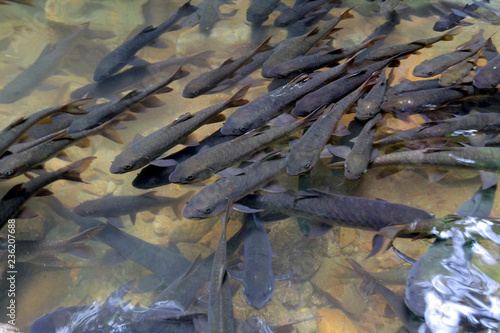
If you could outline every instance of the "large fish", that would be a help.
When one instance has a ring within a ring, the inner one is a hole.
[[[312,222],[319,223],[330,226],[338,226],[369,230],[379,230],[387,226],[399,224],[406,224],[433,219],[432,215],[423,210],[399,204],[390,203],[382,200],[372,200],[360,198],[336,195],[312,189],[301,191],[296,194],[284,194],[250,195],[237,202],[252,209],[260,209],[262,214],[268,213],[291,217],[303,217]]]
[[[149,26],[144,29],[138,34],[109,53],[101,60],[94,72],[94,81],[100,81],[114,74],[127,65],[133,58],[138,51],[152,42],[163,34],[174,25],[177,21],[193,12],[197,8],[190,4],[188,0],[184,5],[179,8],[170,18],[155,28],[153,26]]]
[[[432,89],[441,88],[439,81],[439,77],[434,79],[420,80],[416,81],[412,81],[407,79],[403,79],[400,83],[394,86],[388,91],[389,95],[399,95],[407,92],[425,90]]]
[[[87,114],[74,120],[68,128],[68,132],[69,134],[91,129],[100,125],[116,117],[126,111],[135,104],[148,99],[153,99],[150,95],[171,91],[171,88],[166,87],[169,83],[182,78],[190,73],[181,69],[183,67],[179,67],[174,73],[163,79],[161,81],[146,88],[141,91],[134,90],[118,101],[101,104],[96,106]]]
[[[137,212],[149,210],[156,213],[162,208],[167,206],[172,208],[178,219],[182,218],[180,207],[193,193],[189,192],[177,198],[159,196],[155,196],[155,192],[148,192],[137,196],[115,196],[109,194],[102,198],[93,200],[86,201],[74,208],[74,212],[79,215],[87,217],[106,217],[113,225],[123,227],[120,216],[125,215],[129,215],[133,224],[135,223]]]
[[[433,30],[438,31],[444,31],[452,28],[458,25],[471,25],[461,21],[480,7],[476,4],[466,4],[464,8],[460,11],[454,10],[449,14],[440,18],[434,25]]]
[[[71,255],[83,259],[89,259],[95,257],[95,253],[91,247],[85,244],[86,241],[91,239],[105,227],[103,226],[97,226],[86,230],[72,237],[62,240],[16,240],[15,246],[16,252],[16,262],[27,262],[47,266],[61,266],[62,262],[53,255],[57,253],[62,253]],[[8,249],[8,245],[5,243],[4,250]]]
[[[277,27],[283,27],[288,26],[300,20],[305,19],[307,14],[328,2],[334,2],[337,0],[310,0],[299,3],[297,3],[292,7],[282,12],[275,20],[273,24]]]
[[[255,22],[267,20],[268,16],[273,12],[280,2],[280,0],[252,0],[247,10],[246,14],[246,18],[248,22]]]
[[[474,86],[478,88],[495,88],[500,82],[500,55],[497,56],[490,60],[489,60],[487,64],[479,69],[476,74],[473,81]]]
[[[273,142],[307,125],[310,120],[310,116],[299,120],[293,121],[282,126],[276,127],[260,132],[249,133],[234,140],[226,142],[203,151],[192,157],[177,165],[176,169],[169,175],[169,180],[174,183],[195,183],[209,178],[214,174],[229,167],[235,163],[242,161],[250,157],[257,152],[263,150]],[[316,113],[312,113],[311,116],[316,116]]]
[[[350,8],[337,17],[333,18],[314,30],[301,36],[290,38],[280,43],[275,49],[273,53],[263,65],[262,70],[262,76],[267,77],[271,77],[269,73],[278,64],[295,58],[295,57],[303,55],[322,39],[326,37],[330,33],[331,33],[339,22],[344,19],[353,18],[353,16],[350,12],[351,8]]]
[[[145,137],[139,138],[126,148],[119,154],[114,159],[110,168],[110,172],[115,174],[120,173],[124,173],[136,170],[146,165],[180,143],[190,134],[200,127],[204,125],[220,113],[228,108],[244,105],[248,102],[244,97],[251,85],[247,85],[234,94],[233,96],[225,101],[212,106],[208,107],[193,114],[188,113],[166,126],[161,128]]]
[[[202,74],[198,77],[190,81],[184,88],[182,95],[186,98],[194,98],[204,94],[214,88],[224,80],[228,78],[240,68],[244,65],[251,61],[252,57],[258,53],[269,50],[269,45],[268,45],[270,38],[269,38],[252,51],[245,55],[235,60],[231,58],[227,60],[218,68]]]
[[[47,195],[52,194],[50,191],[42,189],[46,186],[61,179],[79,182],[83,182],[79,174],[86,170],[95,157],[87,157],[55,171],[43,174],[25,183],[18,184],[11,188],[0,200],[0,229],[6,224],[9,219],[21,216],[22,217],[24,212],[26,217],[33,217],[33,213],[30,214],[29,210],[22,205],[30,198],[35,195]]]

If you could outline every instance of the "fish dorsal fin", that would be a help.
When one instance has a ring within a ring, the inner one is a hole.
[[[307,34],[307,37],[313,36],[317,34],[320,30],[317,26],[316,28]]]
[[[47,188],[43,188],[41,189],[34,195],[38,197],[39,196],[46,196],[53,195],[54,193],[48,189]]]
[[[25,122],[28,118],[24,117],[20,117],[5,128],[6,130],[9,129],[10,129],[20,124]]]
[[[234,62],[235,61],[231,58],[228,59],[222,63],[222,65],[220,67],[228,65]]]
[[[149,25],[139,32],[139,34],[142,34],[150,32],[155,30],[157,28],[155,28],[151,25]]]
[[[143,139],[145,137],[141,135],[142,134],[137,133],[132,142],[133,143],[135,143]]]
[[[176,118],[171,124],[172,126],[180,123],[184,121],[193,117],[195,116],[189,112],[188,112],[186,113],[185,113]]]

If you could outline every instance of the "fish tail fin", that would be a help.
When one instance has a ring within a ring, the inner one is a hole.
[[[191,4],[191,0],[188,0],[185,4],[178,9],[178,14],[182,16],[186,16],[191,14],[198,9],[198,7]]]
[[[194,191],[190,191],[178,197],[172,205],[171,208],[177,218],[177,219],[182,220],[183,218],[182,211],[184,206],[189,199],[193,196],[195,192]]]
[[[88,157],[75,162],[65,167],[62,173],[61,178],[62,179],[79,182],[81,182],[86,183],[81,179],[80,174],[84,171],[85,171],[96,157],[92,156],[93,157]]]
[[[228,107],[235,107],[244,105],[250,102],[246,99],[243,99],[250,88],[252,84],[248,84],[235,93],[231,98],[227,100],[227,103]]]

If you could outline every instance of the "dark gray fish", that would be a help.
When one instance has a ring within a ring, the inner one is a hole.
[[[27,131],[27,135],[36,140],[67,128],[72,122],[81,115],[76,115],[63,113],[61,114],[57,114],[51,117],[51,124],[37,124]]]
[[[478,114],[472,114],[440,121],[427,123],[411,129],[399,132],[374,142],[375,145],[385,145],[416,140],[449,136],[471,135],[477,132],[500,131],[500,114],[496,113],[480,113]]]
[[[346,72],[348,66],[353,62],[352,58],[342,64],[325,71],[316,74],[312,78],[306,75],[299,76],[286,85],[258,98],[244,106],[237,109],[229,116],[220,132],[225,135],[240,135],[253,129],[256,129],[266,124],[268,121],[282,113],[286,108],[292,105],[295,101],[324,84],[336,79]]]
[[[38,124],[51,121],[47,119],[44,119],[58,113],[64,113],[76,115],[87,113],[83,109],[82,111],[81,106],[88,102],[88,99],[82,99],[70,102],[64,105],[48,108],[34,113],[28,116],[24,116],[18,119],[0,131],[0,156],[2,156],[12,144],[16,142],[21,136],[33,126],[38,123]]]
[[[488,41],[480,41],[468,47],[463,47],[449,53],[442,54],[430,59],[425,60],[414,68],[413,75],[417,77],[430,77],[434,76],[443,72],[450,67],[459,63],[473,56],[483,48]]]
[[[440,18],[434,25],[433,30],[441,32],[452,28],[458,25],[470,25],[470,23],[465,23],[461,21],[468,16],[477,9],[480,7],[475,4],[466,4],[464,8],[460,11],[456,11],[454,10],[449,14]]]
[[[189,192],[176,198],[161,196],[156,196],[154,191],[135,196],[115,196],[109,194],[99,199],[91,200],[86,201],[74,208],[73,212],[81,216],[96,218],[94,217],[106,217],[114,226],[122,225],[120,216],[125,215],[129,215],[133,224],[135,223],[137,213],[146,210],[156,213],[163,207],[171,207],[178,218],[182,218],[180,207],[190,198],[193,193]]]
[[[495,88],[500,82],[500,55],[497,56],[490,60],[489,60],[487,64],[479,69],[476,74],[473,81],[473,85],[478,88]]]
[[[178,67],[182,65],[189,64],[200,67],[209,67],[207,59],[213,52],[211,51],[207,51],[188,57],[172,57],[166,60],[146,65],[139,66],[135,66],[97,82],[92,83],[77,89],[71,93],[70,98],[77,98],[87,97],[100,98],[106,98],[111,100],[120,99],[121,97],[120,93],[131,88],[142,89],[146,83],[165,70],[175,66]]]
[[[146,136],[136,140],[115,157],[110,168],[110,172],[115,174],[120,173],[124,173],[136,170],[146,165],[180,143],[190,134],[200,127],[204,125],[220,113],[229,108],[243,105],[248,102],[244,97],[251,85],[247,85],[234,94],[233,96],[225,101],[209,107],[192,114],[189,113],[180,117],[172,123]],[[161,163],[161,161],[156,162]]]
[[[389,203],[382,200],[372,200],[360,198],[336,195],[312,189],[305,191],[300,191],[296,194],[248,195],[237,203],[255,209],[262,210],[261,214],[272,213],[290,217],[301,217],[309,219],[311,222],[320,223],[331,226],[338,226],[369,230],[379,230],[387,226],[402,224],[408,224],[433,218],[432,215],[422,210],[398,204]]]
[[[210,333],[228,333],[235,332],[235,323],[229,277],[226,267],[227,263],[226,234],[227,227],[232,209],[232,202],[230,202],[227,207],[226,215],[221,220],[222,228],[220,238],[214,255],[210,280],[210,286],[208,312],[208,325]]]
[[[294,121],[285,125],[269,129],[262,132],[257,132],[249,133],[234,140],[226,142],[216,146],[200,152],[194,156],[177,165],[176,169],[169,175],[169,180],[174,183],[195,183],[209,178],[214,174],[229,167],[235,163],[242,161],[250,157],[257,152],[263,150],[273,142],[305,126],[309,123],[311,118],[307,117],[300,120]],[[313,113],[310,115],[314,116],[317,114]]]
[[[267,78],[271,77],[270,72],[276,65],[295,58],[295,57],[303,55],[322,39],[332,32],[336,26],[341,20],[345,19],[354,18],[350,11],[353,8],[349,8],[339,16],[331,19],[312,31],[301,36],[295,37],[285,40],[278,45],[273,53],[263,65],[262,70],[262,76]]]
[[[386,75],[383,69],[374,87],[362,98],[358,102],[356,108],[356,118],[363,121],[371,118],[375,116],[380,111],[380,107],[384,99],[385,94],[388,86],[387,81]]]
[[[459,33],[459,28],[450,31],[440,36],[427,39],[423,39],[414,41],[409,43],[403,44],[394,45],[383,47],[378,48],[369,53],[366,59],[373,60],[380,60],[390,58],[396,56],[400,56],[412,53],[426,47],[431,47],[435,43],[442,40],[447,41],[451,41],[455,35]]]
[[[194,98],[204,94],[214,88],[224,80],[228,78],[240,68],[249,62],[255,54],[269,50],[270,45],[268,45],[270,38],[269,38],[252,51],[245,55],[235,60],[231,58],[227,60],[218,68],[202,74],[198,77],[190,81],[184,88],[182,96],[186,98]]]
[[[148,165],[140,171],[140,172],[135,178],[132,183],[133,186],[140,189],[148,189],[171,184],[167,177],[175,170],[176,165],[168,166],[165,167],[153,165]],[[199,145],[187,147],[175,153],[162,158],[162,160],[172,160],[181,163],[190,157],[195,155],[201,151],[227,141],[234,140],[237,136],[226,135],[222,135],[219,130],[201,141]]]
[[[407,92],[425,90],[432,89],[441,88],[439,81],[439,77],[434,79],[421,80],[415,81],[411,81],[407,79],[403,79],[400,83],[392,87],[388,92],[391,95],[399,95]]]
[[[292,112],[293,115],[298,116],[303,116],[308,114],[320,106],[329,104],[337,101],[356,89],[368,79],[370,78],[373,73],[382,69],[389,65],[394,59],[388,59],[365,67],[352,74],[342,77],[305,96],[298,100]]]
[[[43,199],[52,210],[58,215],[65,219],[73,221],[81,227],[86,229],[98,226],[105,226],[94,238],[94,239],[107,245],[120,254],[121,257],[131,260],[147,269],[155,274],[157,278],[167,284],[171,283],[183,274],[191,265],[190,261],[180,254],[163,247],[149,243],[139,238],[133,236],[109,224],[105,224],[95,219],[84,217],[76,214],[71,210],[66,207],[54,196],[50,196]]]
[[[400,0],[385,0],[380,6],[380,14],[384,15],[388,20],[391,14],[399,4],[402,1]]]
[[[86,230],[72,237],[62,240],[16,240],[15,248],[16,250],[16,262],[27,262],[47,266],[61,266],[62,262],[53,254],[62,253],[68,254],[83,259],[89,259],[95,257],[95,253],[91,247],[85,244],[86,241],[91,239],[105,227],[103,226],[97,226]],[[7,250],[8,246],[6,243],[3,249]]]
[[[268,16],[273,12],[280,2],[280,0],[252,0],[246,13],[246,18],[248,22],[252,22],[263,21],[267,20]]]
[[[222,15],[219,10],[218,7],[223,4],[233,4],[232,0],[205,0],[199,5],[199,9],[197,13],[200,17],[199,28],[201,32],[205,32],[210,30],[213,26],[220,18]],[[237,10],[230,14],[229,15],[231,16],[236,14]]]
[[[285,78],[291,75],[298,74],[304,72],[309,73],[326,66],[331,65],[356,54],[363,49],[368,48],[374,45],[376,41],[383,39],[387,36],[378,36],[351,48],[345,49],[336,49],[327,53],[319,53],[310,55],[300,56],[285,62],[277,64],[269,72],[270,77]]]
[[[10,5],[10,3],[15,3],[22,4],[27,6],[34,7],[34,0],[2,0],[1,2],[0,0],[0,5]]]
[[[234,170],[234,175],[223,178],[205,187],[191,198],[184,208],[182,213],[185,218],[190,219],[204,219],[219,215],[225,210],[230,200],[234,201],[238,201],[246,195],[262,188],[275,178],[278,173],[285,167],[286,159],[282,159],[263,161],[258,161],[247,167],[240,169]]]
[[[439,79],[440,86],[447,87],[462,83],[467,76],[472,70],[475,67],[479,57],[479,53],[476,53],[475,55],[447,69],[442,73]]]
[[[427,110],[434,110],[452,101],[463,99],[469,94],[473,92],[473,88],[469,86],[456,86],[458,87],[445,88],[441,88],[407,92],[397,96],[388,97],[390,98],[381,105],[381,109],[388,112],[411,114],[421,112]]]
[[[274,26],[279,27],[285,27],[290,25],[300,20],[305,19],[307,14],[321,6],[326,3],[331,1],[335,2],[338,0],[311,0],[309,1],[305,1],[301,3],[297,4],[297,3],[292,7],[284,11],[276,18],[274,22]]]
[[[91,129],[104,123],[118,116],[126,111],[135,104],[143,101],[148,98],[156,100],[156,98],[150,97],[151,95],[170,91],[172,90],[166,86],[172,82],[181,79],[190,73],[181,69],[183,67],[179,67],[174,73],[157,83],[150,86],[141,91],[134,90],[119,100],[115,102],[106,103],[95,106],[92,111],[85,115],[74,120],[68,128],[68,133],[70,134]]]
[[[11,188],[0,200],[0,230],[6,224],[8,220],[16,217],[21,218],[23,214],[27,217],[37,216],[26,208],[22,206],[28,199],[35,195],[48,195],[52,192],[42,189],[46,186],[56,181],[61,179],[79,182],[83,182],[79,174],[86,170],[95,157],[87,157],[55,171],[43,174],[25,183],[18,184]]]
[[[446,148],[426,149],[400,152],[392,153],[380,156],[374,159],[370,166],[375,167],[401,165],[409,165],[412,167],[428,167],[457,168],[490,171],[500,173],[500,148],[480,147],[470,147],[458,148],[448,147]]]
[[[109,53],[101,60],[94,72],[94,81],[100,81],[114,74],[127,65],[133,58],[138,51],[152,42],[163,34],[174,25],[177,21],[193,12],[197,8],[190,4],[188,0],[184,5],[179,8],[170,18],[155,28],[153,26],[149,26],[144,29],[138,34]]]
[[[310,170],[315,166],[319,159],[322,151],[333,133],[338,122],[342,116],[356,101],[361,95],[364,87],[360,87],[339,101],[338,103],[329,105],[317,121],[313,123],[300,139],[292,146],[286,162],[286,167],[288,175],[298,175]]]

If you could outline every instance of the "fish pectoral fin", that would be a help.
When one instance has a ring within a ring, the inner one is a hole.
[[[223,114],[218,114],[212,117],[207,120],[206,124],[210,124],[222,122],[226,120],[226,116]]]
[[[55,257],[55,256],[46,254],[48,255],[40,255],[28,261],[31,262],[29,263],[46,266],[58,267],[62,266],[62,261]]]
[[[168,43],[164,40],[157,38],[148,44],[147,46],[154,48],[163,49],[165,49],[169,47]]]
[[[244,277],[244,273],[242,272],[240,272],[227,268],[227,270],[232,277],[238,280],[239,280],[243,281]]]
[[[265,191],[272,193],[283,193],[287,191],[287,189],[282,186],[276,181],[272,181],[266,185],[262,190]]]
[[[127,258],[123,256],[120,252],[115,249],[109,249],[104,255],[102,259],[101,264],[103,266],[114,266],[122,263],[128,260],[127,259]]]
[[[165,105],[165,102],[155,96],[148,96],[140,102],[140,104],[147,108],[153,108],[160,107]]]
[[[243,169],[233,168],[227,168],[217,173],[216,175],[220,177],[229,177],[234,176],[246,174],[245,173]]]
[[[93,258],[95,257],[95,253],[93,249],[93,248],[88,245],[81,243],[74,243],[74,244],[64,251],[64,253],[83,259],[88,259]]]
[[[178,161],[171,159],[156,159],[158,160],[153,160],[150,164],[155,166],[162,167],[169,167],[178,165],[179,163]]]
[[[125,228],[125,226],[123,224],[122,220],[120,216],[108,216],[110,217],[106,217],[107,221],[112,225],[118,228]]]
[[[293,271],[287,274],[281,275],[276,276],[275,274],[274,279],[275,280],[285,280],[289,279],[295,274],[296,270]]]
[[[104,137],[114,142],[121,144],[123,144],[123,142],[120,135],[119,134],[116,130],[109,128],[104,129],[106,130],[101,131],[100,135],[101,134]]]
[[[262,209],[257,209],[251,208],[247,206],[241,204],[235,203],[233,207],[233,209],[246,213],[255,213],[263,211]]]
[[[65,151],[63,151],[59,152],[56,156],[56,158],[60,159],[64,161],[71,162],[71,160],[69,156]]]
[[[35,195],[36,196],[46,196],[53,195],[54,193],[48,189],[47,188],[43,188],[39,190]]]
[[[181,143],[182,145],[190,147],[197,146],[199,145],[199,141],[194,134],[191,134],[184,138]]]
[[[33,210],[25,206],[22,206],[15,217],[21,219],[28,219],[33,218],[39,216]]]

